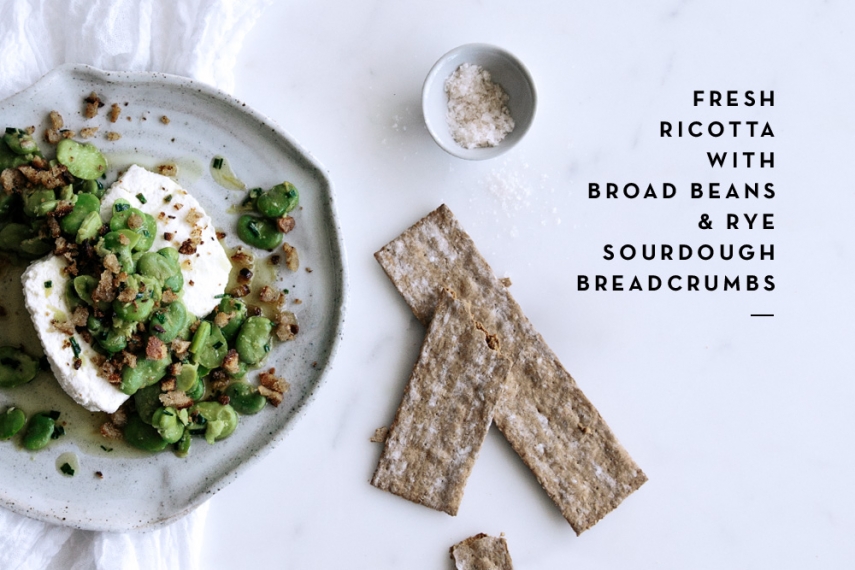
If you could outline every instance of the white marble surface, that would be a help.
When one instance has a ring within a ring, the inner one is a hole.
[[[855,496],[853,342],[852,152],[855,147],[853,2],[664,0],[648,2],[346,2],[294,0],[270,7],[239,55],[236,95],[278,122],[327,166],[335,186],[350,270],[349,309],[344,341],[327,384],[287,440],[212,500],[204,553],[204,568],[304,568],[449,569],[448,546],[474,533],[505,534],[517,569],[592,568],[850,568],[855,566]],[[372,488],[368,483],[381,449],[368,438],[391,420],[424,333],[372,257],[373,252],[443,201],[451,207],[499,275],[513,278],[512,294],[651,480],[594,528],[577,538],[499,433],[492,428],[472,474],[458,516],[453,518]],[[504,157],[481,163],[467,163],[441,152],[423,127],[419,101],[422,80],[438,56],[457,45],[475,41],[494,43],[514,53],[529,66],[539,89],[539,112],[524,142]],[[774,275],[773,292],[578,292],[577,274]],[[775,244],[775,261],[607,262],[601,258],[604,243]],[[660,120],[769,120],[775,138],[661,139]],[[675,183],[679,195],[671,200],[588,200],[588,182]],[[691,182],[774,182],[773,200],[690,200],[687,184]],[[693,90],[775,90],[774,107],[692,107]],[[710,169],[705,152],[774,151],[775,168]],[[773,231],[726,231],[724,214],[774,212]],[[698,230],[701,213],[711,214],[713,230]]]

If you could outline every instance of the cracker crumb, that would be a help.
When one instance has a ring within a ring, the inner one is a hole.
[[[87,127],[80,130],[80,137],[84,139],[92,138],[96,134],[100,127],[95,127]]]
[[[100,99],[97,94],[93,91],[88,97],[84,99],[85,104],[84,111],[84,116],[88,119],[94,118],[97,114],[99,109],[105,105]]]
[[[285,263],[287,268],[291,271],[296,271],[299,267],[299,257],[296,248],[285,242],[282,247],[284,254]]]
[[[113,131],[110,131],[106,133],[106,138],[107,140],[112,142],[121,139],[121,134],[117,132]]]
[[[171,121],[169,117],[165,115],[164,115],[160,117],[160,122],[164,124],[164,125],[168,125]]]
[[[373,443],[384,443],[388,435],[389,428],[385,426],[376,429],[371,437],[369,441]]]
[[[118,104],[114,103],[111,106],[108,116],[108,118],[111,123],[115,123],[119,119],[121,112],[121,108]]]

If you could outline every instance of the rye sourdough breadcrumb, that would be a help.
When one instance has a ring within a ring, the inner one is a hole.
[[[384,449],[371,482],[374,486],[428,507],[456,516],[462,498],[466,482],[488,430],[511,363],[487,342],[488,335],[478,326],[465,302],[455,298],[451,291],[444,290],[439,293],[438,304],[401,402],[386,439]]]
[[[509,97],[499,84],[492,82],[490,73],[481,66],[465,63],[457,68],[445,82],[445,91],[448,97],[447,119],[453,139],[465,149],[497,146],[514,128],[514,122],[507,105]]]

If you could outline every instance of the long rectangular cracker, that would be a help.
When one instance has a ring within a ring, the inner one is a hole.
[[[494,537],[481,533],[464,540],[450,548],[450,554],[455,563],[456,570],[513,570],[512,563],[506,540],[503,536]]]
[[[592,526],[648,479],[619,443],[607,425],[501,283],[449,209],[442,205],[377,252],[375,257],[420,321],[426,325],[432,321],[441,286],[456,290],[459,298],[469,302],[474,318],[501,338],[503,353],[514,362],[501,400],[494,414],[494,421],[578,534]]]
[[[490,425],[492,416],[511,363],[498,352],[494,336],[485,333],[473,319],[464,302],[455,298],[449,291],[441,291],[439,295],[435,316],[431,322],[418,359],[385,442],[384,449],[371,483],[375,486],[420,504],[455,515],[463,495],[465,484]]]

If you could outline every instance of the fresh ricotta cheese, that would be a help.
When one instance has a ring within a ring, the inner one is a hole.
[[[217,239],[213,222],[195,199],[171,179],[148,171],[133,165],[111,187],[102,199],[101,218],[106,221],[110,219],[114,202],[122,197],[134,207],[153,216],[157,221],[158,232],[150,252],[170,245],[178,249],[188,240],[192,239],[191,233],[196,227],[195,252],[178,255],[184,282],[182,301],[190,312],[199,317],[207,315],[217,302],[215,297],[223,293],[227,284],[231,267],[228,257]],[[71,312],[65,297],[68,278],[62,271],[66,263],[61,257],[49,256],[31,264],[22,276],[25,302],[52,370],[60,385],[77,403],[91,411],[115,412],[128,397],[99,374],[93,359],[97,352],[78,334],[72,335],[80,349],[80,367],[74,368],[74,353],[69,335],[58,330],[52,322],[68,320]]]

